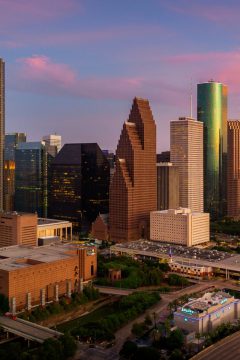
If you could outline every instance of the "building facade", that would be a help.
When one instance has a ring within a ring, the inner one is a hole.
[[[16,245],[37,246],[37,214],[32,214],[12,212],[0,212],[0,247],[4,247]]]
[[[47,150],[51,155],[51,156],[55,157],[60,150],[61,148],[61,135],[53,134],[54,135],[49,135],[43,136],[42,140],[45,144]]]
[[[61,296],[66,296],[71,297],[72,292],[78,292],[82,291],[82,286],[96,277],[97,267],[97,257],[95,247],[71,244],[56,244],[51,246],[31,247],[22,247],[17,246],[0,249],[0,283],[1,293],[9,299],[10,309],[12,313],[26,309],[30,310],[32,306],[40,305],[44,306],[47,302],[58,301]]]
[[[179,205],[182,207],[189,208],[194,212],[202,212],[204,207],[203,190],[203,125],[199,122],[191,118],[182,117],[177,121],[171,121],[170,126],[170,132],[171,162],[178,168],[179,176]]]
[[[52,218],[71,221],[73,225],[74,231],[89,231],[92,222],[95,220],[99,213],[107,213],[109,204],[109,188],[110,170],[109,163],[97,143],[87,143],[85,144],[65,144],[51,164],[50,179],[49,216]]]
[[[72,241],[72,226],[71,222],[52,219],[42,218],[38,218],[37,229],[37,237],[42,239],[50,237],[58,237],[60,241]]]
[[[233,121],[228,121],[228,138],[227,167],[228,171],[227,172],[227,215],[232,218],[239,220],[240,216],[240,120],[235,120],[237,121],[231,120]]]
[[[157,210],[175,209],[179,207],[179,175],[178,168],[171,163],[167,162],[168,163],[162,162],[157,164]]]
[[[227,86],[217,82],[211,81],[206,83],[198,84],[197,89],[197,119],[204,124],[204,212],[210,212],[211,218],[216,219],[226,214],[226,195],[227,173],[226,165],[227,157],[227,95],[228,91]]]
[[[15,188],[15,161],[9,160],[5,160],[4,163],[4,188],[3,203],[3,207],[4,211],[8,212],[14,210],[14,206]]]
[[[150,217],[150,239],[156,241],[160,241],[188,246],[194,246],[209,242],[210,236],[210,232],[209,213],[201,213],[193,212],[189,209],[183,208],[178,209],[173,209],[158,211],[151,212]]]
[[[205,333],[209,333],[217,327],[224,323],[228,323],[238,319],[240,312],[240,300],[235,298],[227,293],[218,291],[220,292],[206,293],[200,298],[191,300],[180,308],[174,313],[174,321],[177,327],[184,330],[190,332],[194,331],[201,334]]]
[[[52,160],[52,156],[47,151],[44,144],[41,142],[27,142],[25,143],[20,143],[15,152],[15,209],[17,211],[32,213],[37,212],[39,217],[47,217],[48,203],[48,181],[49,167]]]
[[[15,151],[19,144],[23,142],[25,143],[26,141],[26,134],[24,133],[8,133],[5,135],[4,154],[4,159],[7,160],[15,161]]]
[[[148,100],[135,98],[132,107],[128,120],[124,123],[116,151],[116,168],[110,186],[110,211],[109,215],[110,235],[111,240],[118,242],[136,240],[141,237],[149,237],[149,212],[157,209],[156,162],[156,127],[149,104]]]
[[[0,210],[3,210],[3,179],[4,159],[4,147],[5,127],[5,62],[0,57]]]

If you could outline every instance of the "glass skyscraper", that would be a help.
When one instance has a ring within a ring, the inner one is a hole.
[[[110,169],[109,163],[97,143],[76,143],[74,144],[65,144],[51,163],[50,178],[49,216],[53,218],[72,221],[75,231],[88,231],[91,224],[100,213],[108,213],[109,201],[109,191]]]
[[[204,122],[204,211],[211,214],[212,219],[216,219],[226,214],[226,180],[227,138],[227,96],[228,90],[226,86],[218,82],[210,81],[206,83],[198,84],[197,89],[197,104],[198,120]]]
[[[40,142],[28,142],[24,143],[20,143],[18,147],[15,151],[15,162],[16,166],[15,175],[15,211],[29,212],[32,213],[37,212],[39,217],[47,217],[48,197],[48,170],[52,157],[47,152],[44,143]]]

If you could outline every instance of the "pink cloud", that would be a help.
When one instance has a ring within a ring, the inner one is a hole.
[[[0,0],[0,21],[1,25],[8,25],[14,26],[18,24],[25,23],[33,23],[37,21],[51,20],[57,18],[64,16],[75,11],[80,8],[82,0],[40,0]]]
[[[127,99],[136,96],[150,97],[153,100],[158,100],[161,98],[168,103],[174,97],[178,98],[177,103],[181,101],[180,89],[175,86],[172,86],[156,78],[144,78],[143,76],[123,77],[98,77],[94,76],[88,77],[81,77],[72,69],[68,65],[54,62],[49,58],[43,55],[34,55],[34,56],[17,60],[16,71],[11,71],[10,88],[20,91],[45,94],[53,96],[57,96],[61,95],[73,97],[99,99]],[[162,89],[161,94],[159,94],[159,89]]]

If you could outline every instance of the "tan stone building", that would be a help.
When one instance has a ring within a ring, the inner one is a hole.
[[[26,245],[37,246],[37,214],[33,214],[13,212],[0,212],[0,247],[3,247],[15,245]]]
[[[110,186],[109,227],[110,225],[110,240],[120,242],[135,240],[149,236],[149,212],[157,209],[156,164],[156,127],[148,100],[135,98],[132,107],[128,120],[124,123],[116,151],[116,168]]]
[[[83,284],[91,280],[96,276],[97,266],[97,257],[95,247],[72,244],[57,244],[53,245],[38,247],[30,247],[16,246],[0,249],[0,293],[4,294],[9,300],[11,312],[13,312],[24,309],[30,309],[35,305],[44,305],[48,302],[54,301],[58,301],[59,297],[65,295],[70,297],[73,291],[81,291]]]
[[[57,236],[62,241],[72,241],[72,223],[68,221],[44,218],[38,218],[37,229],[37,238],[55,237]]]
[[[157,164],[157,210],[175,209],[179,207],[179,177],[178,168],[171,163],[167,162],[161,162]]]
[[[204,187],[203,180],[203,123],[190,118],[184,117],[176,121],[171,121],[170,126],[170,144],[171,162],[178,167],[179,175],[179,204],[181,207],[188,208],[195,212],[204,212],[204,197],[203,191]]]
[[[150,240],[160,241],[188,246],[193,246],[209,242],[210,236],[209,213],[203,213],[191,212],[191,210],[186,208],[180,208],[178,209],[173,209],[158,211],[151,212],[150,217]]]
[[[228,158],[227,165],[228,169],[227,174],[227,209],[228,209],[227,213],[229,217],[233,217],[234,219],[239,220],[240,218],[240,120],[232,120],[228,122]]]

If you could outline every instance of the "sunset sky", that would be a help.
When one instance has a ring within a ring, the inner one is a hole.
[[[0,0],[0,55],[6,62],[6,131],[16,131],[27,132],[28,140],[39,140],[43,135],[56,132],[62,135],[64,142],[98,142],[101,147],[115,150],[123,123],[127,118],[133,97],[137,96],[149,98],[157,125],[158,139],[158,150],[167,150],[169,146],[169,121],[185,115],[189,115],[189,102],[191,83],[194,101],[194,116],[196,112],[196,84],[212,79],[223,82],[229,86],[229,118],[240,118],[240,2],[232,0],[56,0]]]

